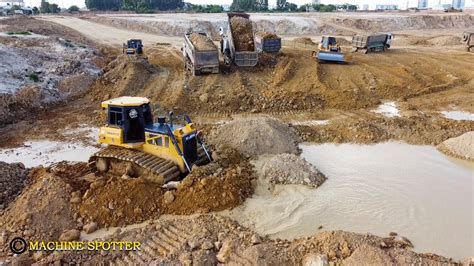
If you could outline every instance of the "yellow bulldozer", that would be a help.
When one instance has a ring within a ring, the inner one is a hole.
[[[343,53],[340,47],[337,43],[336,38],[334,37],[323,36],[319,45],[318,46],[318,51],[312,51],[312,57],[317,59],[319,63],[320,62],[335,62],[346,63],[350,61],[350,57],[349,57]]]
[[[154,123],[149,99],[141,97],[119,97],[102,102],[101,107],[107,114],[107,124],[99,129],[99,143],[109,145],[89,157],[89,164],[95,172],[104,173],[108,172],[119,175],[126,175],[130,177],[142,177],[147,180],[161,184],[179,180],[192,170],[194,165],[203,165],[209,163],[212,159],[194,124],[188,116],[184,115],[185,126],[173,124],[173,115],[170,111],[168,123],[165,117],[158,117],[158,123]]]

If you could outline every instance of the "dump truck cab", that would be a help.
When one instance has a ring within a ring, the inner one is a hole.
[[[101,108],[107,113],[107,122],[106,126],[100,128],[99,137],[99,143],[120,147],[139,150],[151,155],[173,162],[179,169],[181,173],[190,172],[193,165],[199,163],[198,149],[198,145],[202,146],[206,153],[207,157],[210,157],[199,139],[198,133],[194,124],[188,119],[186,125],[174,125],[172,119],[172,113],[170,115],[168,124],[165,117],[158,118],[158,123],[154,123],[149,99],[141,97],[120,97],[102,102]]]
[[[123,44],[123,53],[126,54],[143,54],[143,47],[142,40],[138,39],[130,39],[126,41],[128,42]]]

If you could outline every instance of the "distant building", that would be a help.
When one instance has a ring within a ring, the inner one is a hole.
[[[313,5],[321,4],[321,1],[319,0],[312,0],[311,4],[312,2],[312,6]]]
[[[428,8],[428,0],[419,0],[418,3],[418,8],[420,9],[424,9]]]
[[[375,10],[396,10],[398,9],[398,5],[390,4],[386,5],[377,5],[375,6]]]
[[[464,9],[465,5],[465,1],[463,0],[453,0],[452,7],[458,9]]]
[[[366,11],[369,10],[369,5],[368,4],[364,4],[363,6],[362,4],[362,10]]]

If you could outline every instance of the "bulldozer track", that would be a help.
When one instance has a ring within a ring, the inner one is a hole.
[[[113,167],[121,162],[127,162],[132,163],[145,171],[139,176],[141,176],[150,181],[158,183],[165,183],[178,179],[181,173],[178,168],[173,162],[138,150],[117,147],[109,146],[92,155],[88,163],[93,166],[95,171],[100,171],[96,168],[95,163],[99,158],[108,159],[109,167]],[[198,150],[198,160],[196,161],[196,165],[201,165],[206,164],[209,160],[203,148],[199,145]],[[130,173],[120,173],[122,174],[126,174],[130,175]]]
[[[129,162],[134,164],[147,171],[154,176],[150,176],[148,175],[144,176],[145,179],[159,183],[165,183],[173,180],[179,177],[180,173],[179,169],[173,162],[138,150],[115,147],[109,146],[97,152],[91,156],[89,163],[93,165],[100,158],[107,159],[109,164],[112,169],[117,162]]]
[[[118,253],[119,257],[115,258],[112,265],[146,265],[153,261],[155,261],[160,258],[164,258],[171,254],[174,254],[180,251],[190,238],[189,228],[181,227],[177,228],[173,223],[160,228],[140,244],[140,251],[131,251],[124,253]]]

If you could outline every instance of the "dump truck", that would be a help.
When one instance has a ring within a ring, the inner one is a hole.
[[[370,52],[383,51],[386,49],[390,48],[393,38],[392,33],[386,33],[382,34],[364,35],[359,35],[353,36],[352,40],[353,52],[360,51],[366,53]]]
[[[318,46],[318,51],[314,51],[312,52],[312,56],[318,60],[318,62],[342,62],[342,63],[350,61],[350,60],[347,55],[343,54],[340,47],[337,43],[336,38],[334,37],[323,36],[321,41],[319,45]]]
[[[152,112],[149,99],[142,97],[133,97],[126,96],[108,100],[101,103],[101,107],[105,111],[107,119],[106,125],[100,128],[98,142],[109,145],[92,155],[89,160],[89,165],[94,172],[101,174],[110,173],[122,176],[135,177],[141,177],[152,182],[162,184],[172,181],[178,181],[191,171],[194,165],[203,165],[209,163],[212,159],[196,127],[188,116],[184,116],[185,125],[178,125],[173,123],[173,113],[169,112],[169,121],[163,116],[158,118],[158,122],[154,123]]]
[[[125,43],[123,43],[123,54],[136,54],[140,55],[143,54],[143,45],[141,40],[139,39],[130,39]]]
[[[194,75],[198,75],[202,73],[219,73],[219,54],[218,49],[211,39],[203,32],[191,32],[184,35],[184,41],[182,50],[183,54],[184,65],[185,69],[190,71]]]
[[[474,52],[474,32],[464,32],[461,40],[467,47],[467,51],[470,52]]]
[[[248,14],[232,12],[227,14],[228,18],[227,28],[225,31],[223,27],[220,28],[221,41],[220,42],[220,51],[226,65],[233,63],[238,66],[255,66],[258,62],[258,53],[255,45],[253,28]]]
[[[281,38],[276,35],[276,34],[264,32],[260,32],[255,35],[255,44],[258,51],[260,52],[275,53],[280,51],[281,47]]]

